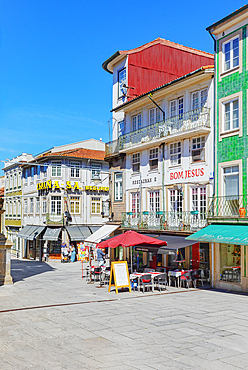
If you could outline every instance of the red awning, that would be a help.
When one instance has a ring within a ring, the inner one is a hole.
[[[166,246],[167,242],[138,233],[134,231],[127,231],[123,234],[117,235],[117,236],[110,239],[97,244],[97,247],[101,248],[105,248],[107,247],[111,248],[115,248],[119,246],[124,247],[139,246],[137,245],[144,246],[151,246],[151,245],[155,247]]]

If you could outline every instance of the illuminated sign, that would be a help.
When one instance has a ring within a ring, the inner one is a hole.
[[[200,169],[196,169],[181,171],[172,172],[168,175],[170,175],[170,180],[185,179],[199,177],[204,176],[204,168],[198,168]]]

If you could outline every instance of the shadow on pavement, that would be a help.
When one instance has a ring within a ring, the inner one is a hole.
[[[14,283],[25,279],[32,276],[41,274],[50,271],[54,271],[55,269],[45,262],[42,262],[30,260],[24,260],[12,259],[11,262],[11,273],[13,280]]]

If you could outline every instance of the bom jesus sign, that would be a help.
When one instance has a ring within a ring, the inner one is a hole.
[[[170,172],[169,175],[170,180],[186,179],[191,178],[200,177],[204,176],[205,172],[204,173],[204,168],[200,168],[198,169],[187,170],[172,172]]]

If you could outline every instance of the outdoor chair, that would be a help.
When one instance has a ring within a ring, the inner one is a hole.
[[[181,274],[181,278],[180,283],[184,282],[185,284],[185,288],[187,284],[188,289],[189,288],[189,284],[190,282],[193,288],[193,280],[190,272],[188,272],[184,273],[182,276]]]
[[[192,272],[194,273],[192,274],[194,286],[196,289],[197,281],[200,280],[202,285],[203,286],[204,286],[203,281],[202,270],[197,270]]]
[[[94,277],[94,281],[101,281],[102,269],[101,267],[96,267],[92,272],[92,277]]]
[[[153,287],[151,278],[151,274],[145,274],[147,275],[143,275],[140,279],[140,284],[143,289],[143,294],[146,288],[151,288]]]
[[[157,282],[157,286],[161,293],[161,289],[163,289],[163,288],[168,290],[168,284],[167,277],[167,273],[163,273],[163,274],[158,275],[158,277],[156,277]]]

